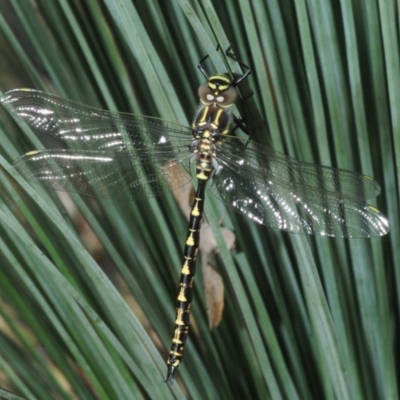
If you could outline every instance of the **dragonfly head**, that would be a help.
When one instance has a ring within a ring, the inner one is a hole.
[[[208,78],[207,82],[203,83],[199,88],[198,92],[200,99],[201,103],[208,106],[213,106],[217,107],[226,108],[231,106],[237,101],[238,95],[236,88],[234,87],[232,79],[226,75],[222,74],[217,74],[219,75],[214,75]]]

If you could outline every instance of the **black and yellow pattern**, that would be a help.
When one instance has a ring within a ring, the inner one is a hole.
[[[193,134],[194,140],[191,146],[191,151],[196,154],[196,175],[198,182],[197,191],[190,215],[189,227],[184,249],[179,288],[176,305],[176,312],[172,344],[169,357],[167,361],[168,371],[165,381],[172,383],[175,372],[181,361],[189,329],[190,307],[193,295],[193,280],[196,268],[196,259],[199,245],[201,224],[203,215],[205,196],[205,188],[214,171],[213,161],[217,153],[217,149],[222,145],[224,136],[230,132],[233,118],[230,111],[216,104],[202,106],[197,113],[193,126]],[[212,84],[214,92],[218,91],[218,95],[223,94],[222,85]],[[230,88],[232,84],[224,84],[224,91]],[[221,82],[221,76],[227,79],[224,75],[220,75],[217,80]],[[212,76],[208,81],[215,80]]]
[[[166,381],[172,382],[176,368],[178,368],[182,358],[185,344],[189,330],[190,316],[190,307],[193,295],[193,280],[196,268],[196,259],[199,245],[201,224],[203,215],[204,200],[205,188],[207,180],[199,180],[196,196],[190,215],[189,229],[184,247],[183,264],[181,270],[180,282],[176,305],[176,312],[172,344],[169,357],[167,361],[168,367],[168,372],[166,377]]]

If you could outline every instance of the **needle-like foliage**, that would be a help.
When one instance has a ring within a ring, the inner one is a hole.
[[[190,333],[184,358],[173,387],[163,383],[174,318],[174,305],[187,221],[171,195],[139,202],[98,201],[73,195],[64,197],[25,182],[10,165],[18,156],[32,149],[61,146],[0,111],[0,397],[35,399],[156,399],[179,398],[208,399],[398,399],[398,362],[400,263],[399,201],[400,119],[400,76],[398,11],[395,2],[314,0],[261,1],[163,0],[46,0],[24,1],[0,0],[0,92],[23,86],[50,92],[94,107],[159,117],[189,125],[197,109],[197,86],[205,79],[195,66],[208,53],[207,71],[240,73],[240,66],[217,49],[231,46],[236,56],[253,70],[240,91],[255,94],[237,107],[255,133],[252,138],[300,160],[359,171],[374,177],[383,189],[375,204],[390,220],[391,230],[387,236],[369,239],[334,239],[287,234],[256,225],[207,195],[206,215],[221,249],[215,260],[225,281],[225,306],[222,324],[210,333],[201,279],[196,280]],[[229,253],[220,232],[220,222],[236,233],[236,249]]]

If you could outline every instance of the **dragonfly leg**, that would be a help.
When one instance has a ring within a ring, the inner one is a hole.
[[[241,67],[245,69],[245,72],[239,77],[234,80],[232,84],[234,86],[236,86],[249,76],[251,72],[251,69],[244,63],[237,58],[231,51],[232,47],[231,43],[225,51],[225,55],[230,58],[237,62]],[[251,92],[247,97],[242,99],[245,100],[251,97],[252,97],[253,93],[251,90]]]
[[[236,78],[232,81],[232,86],[236,86],[249,76],[251,72],[251,69],[245,64],[241,61],[231,52],[232,46],[232,44],[229,44],[228,48],[224,51],[224,54],[228,57],[232,59],[245,69],[245,72],[240,76]],[[208,80],[209,76],[205,70],[202,65],[204,61],[209,57],[208,53],[199,61],[198,66],[199,69],[205,78]],[[253,91],[251,91],[251,93],[241,100],[245,100],[253,96]],[[218,42],[216,49],[217,51],[220,49],[220,45]]]
[[[209,76],[203,67],[202,64],[209,56],[208,54],[206,55],[200,60],[198,64],[198,68],[203,75],[208,81],[209,77]]]

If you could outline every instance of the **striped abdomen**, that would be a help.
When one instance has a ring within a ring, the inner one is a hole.
[[[208,139],[200,139],[196,150],[197,154],[196,173],[198,184],[196,195],[190,214],[189,227],[184,249],[183,260],[183,264],[181,270],[180,283],[176,305],[176,314],[171,348],[167,362],[168,368],[166,382],[172,383],[174,374],[180,363],[183,355],[184,347],[189,330],[190,308],[193,295],[193,282],[196,266],[196,260],[200,238],[200,231],[203,215],[206,185],[213,172],[212,162],[214,145],[212,141]]]

